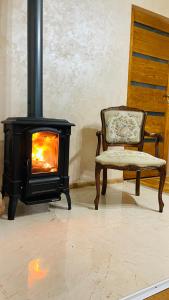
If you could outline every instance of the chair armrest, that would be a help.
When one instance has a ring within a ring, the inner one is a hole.
[[[97,147],[96,152],[96,156],[100,155],[101,142],[102,132],[103,131],[98,131],[97,130],[96,135],[98,139]]]
[[[162,139],[162,137],[161,133],[150,133],[146,131],[144,131],[144,136],[148,136],[149,137]]]
[[[161,134],[159,133],[150,133],[146,131],[144,131],[144,136],[151,137],[151,138],[155,138],[155,156],[158,157],[159,157],[159,142],[162,141],[163,138]]]

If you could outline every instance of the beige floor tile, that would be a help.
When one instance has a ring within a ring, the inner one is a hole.
[[[126,183],[109,186],[106,197],[102,197],[100,206],[98,211],[93,210],[93,201],[95,194],[95,187],[75,189],[71,191],[73,206],[72,211],[68,211],[65,199],[53,206],[48,204],[29,206],[19,203],[16,219],[9,222],[5,213],[0,219],[0,300],[10,299],[15,300],[73,300],[77,299],[84,300],[92,300],[119,299],[169,277],[169,195],[164,194],[165,205],[163,214],[158,213],[157,191],[141,186],[141,197],[134,196],[134,183]]]

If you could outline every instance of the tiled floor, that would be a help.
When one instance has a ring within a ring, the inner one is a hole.
[[[67,211],[65,199],[54,206],[45,205],[29,206],[19,205],[16,221],[8,221],[5,214],[0,217],[0,300],[10,299],[15,300],[45,300],[49,299],[56,300],[92,300],[119,299],[162,280],[169,278],[169,195],[164,194],[165,207],[163,214],[158,213],[157,191],[141,186],[141,197],[134,196],[134,184],[126,182],[108,187],[107,196],[102,198],[102,203],[98,211],[93,210],[93,201],[95,194],[95,187],[72,190],[73,210]]]

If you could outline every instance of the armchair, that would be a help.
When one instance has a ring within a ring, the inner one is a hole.
[[[100,195],[100,176],[101,170],[103,170],[102,195],[106,195],[107,183],[107,169],[114,169],[121,170],[136,171],[136,195],[140,196],[140,175],[141,171],[149,169],[159,171],[160,179],[158,194],[159,212],[163,211],[164,204],[162,198],[162,193],[165,181],[166,173],[166,161],[162,159],[158,158],[159,150],[159,142],[162,138],[161,134],[153,133],[149,133],[145,130],[146,112],[137,109],[124,106],[117,107],[112,107],[102,110],[101,112],[102,130],[96,132],[96,134],[98,141],[96,152],[95,167],[96,195],[94,202],[96,211],[98,207]],[[147,153],[143,152],[144,140],[144,136],[147,136],[155,138],[155,157]],[[138,151],[122,149],[123,150],[107,149],[111,146],[126,146],[124,145],[137,147]],[[101,144],[103,149],[102,153],[100,154]]]

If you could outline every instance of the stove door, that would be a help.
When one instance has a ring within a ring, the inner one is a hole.
[[[56,175],[57,172],[58,174],[59,162],[59,153],[60,135],[58,130],[56,130],[48,128],[36,128],[36,129],[29,131],[29,141],[28,143],[30,144],[29,151],[28,168],[31,176],[34,175],[51,174]]]

